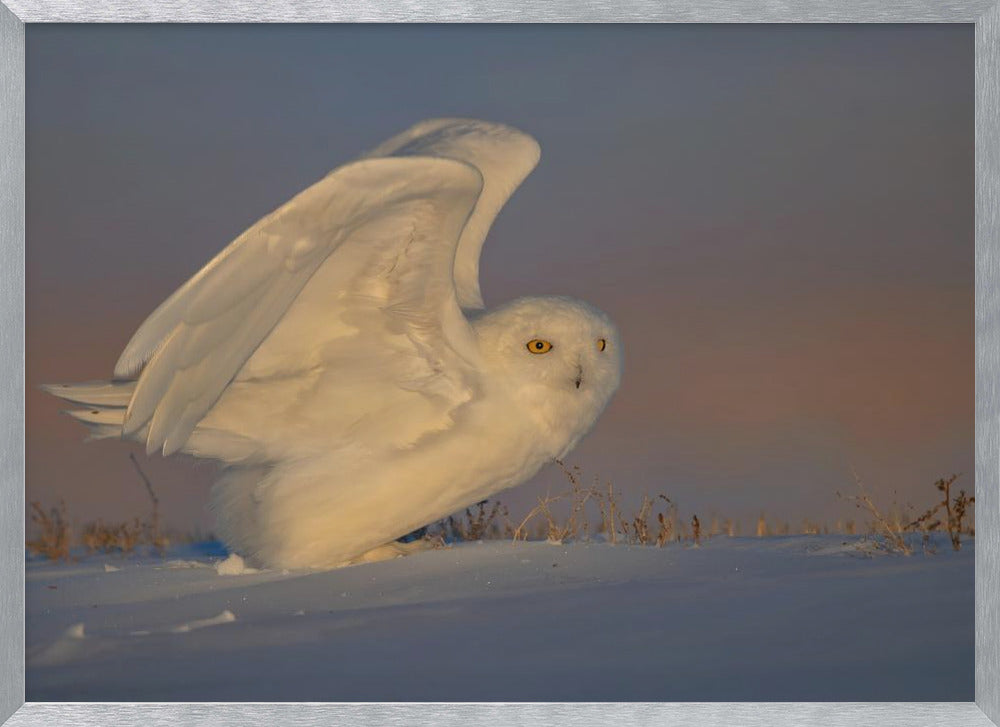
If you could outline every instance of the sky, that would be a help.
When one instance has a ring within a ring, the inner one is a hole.
[[[614,482],[627,499],[664,492],[685,512],[741,519],[746,531],[762,512],[775,521],[833,521],[856,514],[836,493],[853,491],[856,474],[881,502],[931,506],[936,478],[955,472],[972,491],[974,466],[974,82],[972,25],[846,26],[118,26],[27,26],[26,481],[28,501],[65,504],[74,521],[145,516],[150,502],[128,456],[133,451],[155,485],[167,525],[181,531],[212,529],[206,496],[216,468],[181,455],[165,459],[122,441],[83,442],[84,433],[38,385],[107,378],[128,338],[153,308],[245,228],[329,171],[421,119],[460,115],[511,124],[539,139],[541,163],[500,213],[484,248],[480,274],[487,308],[522,295],[565,294],[605,309],[622,332],[626,361],[623,385],[593,431],[567,459],[586,475]],[[518,513],[565,482],[555,467],[498,498]]]

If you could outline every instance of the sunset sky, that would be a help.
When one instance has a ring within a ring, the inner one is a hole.
[[[509,123],[538,138],[542,161],[497,219],[483,253],[482,286],[487,307],[524,294],[568,294],[607,310],[622,331],[627,360],[622,387],[591,435],[569,457],[588,475],[612,480],[631,497],[664,492],[689,514],[739,517],[747,529],[761,511],[776,520],[832,522],[855,512],[834,493],[853,490],[852,468],[882,501],[931,505],[934,479],[955,471],[972,490],[974,448],[973,26],[53,26],[27,25],[27,495],[50,505],[63,498],[73,518],[111,520],[146,514],[148,500],[127,456],[142,449],[115,440],[83,444],[84,429],[59,413],[64,404],[38,390],[40,383],[108,378],[124,343],[152,309],[243,229],[330,170],[422,118],[464,116]],[[214,466],[186,458],[141,457],[171,527],[211,529],[205,506]],[[522,513],[545,488],[562,486],[554,468],[500,498]]]

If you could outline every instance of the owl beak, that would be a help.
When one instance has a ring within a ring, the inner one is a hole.
[[[580,388],[582,381],[582,377],[583,373],[582,366],[578,365],[577,370],[577,375],[575,379],[575,384],[576,390]]]

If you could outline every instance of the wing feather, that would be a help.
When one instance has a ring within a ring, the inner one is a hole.
[[[429,156],[458,160],[475,166],[483,176],[484,182],[482,192],[461,236],[455,258],[454,279],[460,306],[467,309],[481,309],[483,304],[479,283],[479,259],[486,236],[498,213],[516,189],[534,168],[540,157],[540,147],[534,138],[509,126],[470,119],[446,118],[421,122],[375,148],[368,157],[405,156]]]
[[[265,362],[269,357],[265,341],[279,322],[298,307],[296,300],[321,266],[342,266],[344,283],[369,281],[372,266],[384,265],[392,257],[392,269],[376,283],[390,290],[369,296],[402,320],[401,326],[416,346],[458,359],[468,355],[471,332],[459,308],[451,273],[460,236],[482,190],[482,176],[474,166],[455,160],[417,156],[410,158],[371,158],[339,168],[248,229],[165,302],[143,323],[123,352],[114,372],[121,378],[142,370],[125,415],[123,430],[126,435],[141,434],[148,424],[147,451],[162,448],[165,455],[182,448],[197,424],[257,350]],[[322,343],[322,330],[313,338],[290,345],[283,339],[274,352],[302,362]],[[344,290],[321,291],[327,299],[344,295]],[[308,324],[322,325],[313,315]]]

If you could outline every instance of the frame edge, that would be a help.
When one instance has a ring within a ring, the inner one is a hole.
[[[1000,471],[1000,5],[993,5],[975,24],[976,109],[975,113],[976,237],[975,273],[976,305],[976,477],[977,519],[983,527],[978,528],[975,560],[976,620],[976,656],[975,689],[976,701],[986,716],[995,722],[1000,720],[1000,579],[997,563],[1000,558],[1000,490],[997,486]]]
[[[164,20],[163,13],[180,21],[185,9],[173,1],[159,8],[144,2],[131,12],[113,3],[103,3],[89,14],[81,5],[71,16],[61,9],[5,0],[0,3],[0,139],[14,139],[13,149],[0,146],[0,257],[6,264],[0,267],[0,363],[8,374],[0,380],[0,401],[17,402],[0,417],[0,489],[13,482],[15,496],[0,499],[0,573],[21,572],[20,584],[12,590],[0,589],[0,725],[11,716],[9,724],[89,724],[103,712],[121,725],[165,717],[176,707],[179,720],[199,716],[212,724],[242,724],[244,720],[270,713],[278,724],[305,718],[320,724],[331,718],[372,717],[423,721],[436,714],[443,724],[454,724],[444,715],[506,720],[516,716],[541,723],[538,705],[477,705],[452,706],[380,705],[241,705],[49,705],[24,703],[25,664],[23,625],[24,601],[24,396],[25,22],[84,20]],[[935,22],[936,16],[954,22],[975,22],[976,142],[976,493],[982,526],[976,561],[976,702],[951,704],[956,713],[939,714],[933,724],[1000,725],[1000,569],[1000,505],[1000,300],[1000,5],[991,0],[975,3],[987,8],[978,18],[944,7],[914,22]],[[322,15],[339,15],[338,22],[360,19],[435,20],[431,11],[393,13],[363,0],[338,11],[307,2],[283,9],[295,21],[323,21]],[[716,705],[646,705],[645,718],[657,715],[656,706],[664,707],[658,718],[700,717],[704,724],[730,724],[727,706],[755,722],[779,704],[720,704]],[[814,704],[778,711],[809,719],[800,724],[839,724],[865,716],[856,707],[884,708],[891,705]],[[872,19],[859,22],[902,20],[908,8],[877,9],[865,1],[842,4],[842,10],[828,14],[849,22],[852,9]],[[270,12],[252,11],[237,1],[214,11],[195,13],[205,22],[222,22],[236,18],[281,21]],[[779,11],[768,10],[760,22],[792,22],[804,9],[796,1]],[[742,14],[739,3],[726,12],[710,2],[713,23]],[[643,714],[609,704],[592,706],[609,717]],[[452,20],[488,20],[490,13],[465,9],[465,14]],[[892,707],[926,707],[929,720],[937,705],[914,703]],[[554,19],[570,7],[561,4],[549,11]],[[658,16],[670,12],[648,4],[649,15]],[[568,14],[577,16],[595,6],[589,3]],[[622,16],[627,22],[643,15],[641,3],[632,16]],[[918,715],[905,709],[899,714]]]
[[[24,603],[24,316],[25,118],[25,28],[19,18],[5,6],[0,6],[0,138],[10,142],[0,147],[0,258],[5,262],[0,267],[0,369],[5,373],[0,379],[0,400],[9,406],[0,417],[0,488],[11,495],[0,498],[0,573],[18,575],[18,582],[0,590],[0,670],[5,676],[0,687],[0,722],[8,717],[25,702],[25,647],[23,625]]]

